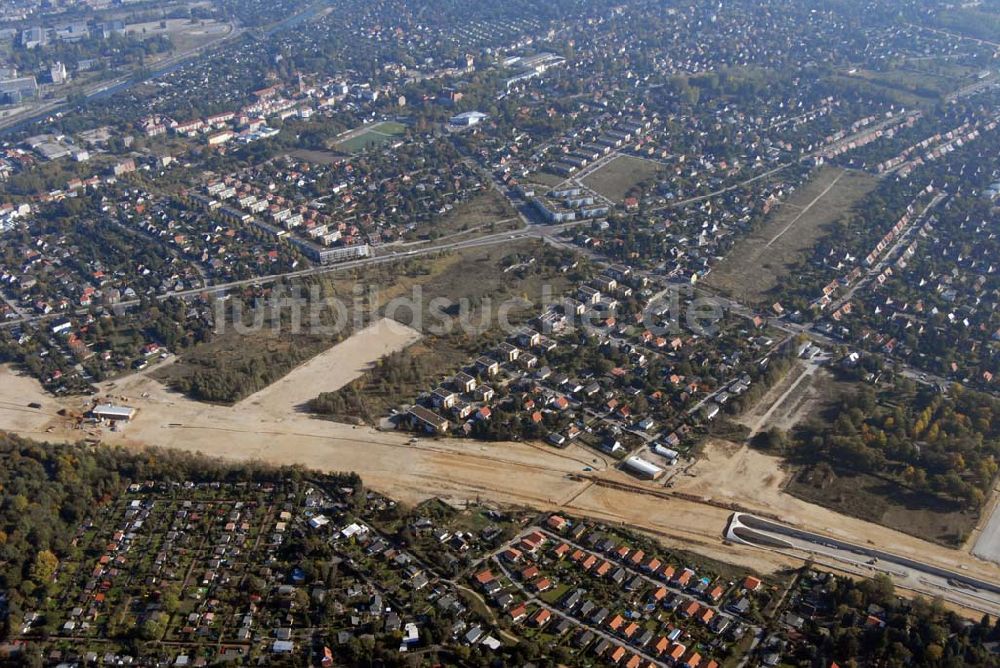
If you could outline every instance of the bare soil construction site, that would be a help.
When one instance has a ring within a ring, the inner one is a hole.
[[[102,385],[99,398],[108,397],[138,409],[135,419],[120,431],[78,423],[58,413],[81,413],[93,399],[57,399],[44,393],[37,382],[4,368],[0,371],[0,428],[26,437],[63,442],[95,438],[107,443],[132,447],[153,446],[191,450],[231,460],[255,460],[335,471],[356,471],[372,487],[410,504],[436,496],[455,502],[478,500],[572,513],[623,524],[652,534],[671,546],[698,551],[708,557],[765,572],[802,563],[789,555],[724,542],[723,533],[733,509],[750,511],[861,544],[891,546],[894,551],[945,567],[1000,580],[1000,566],[973,557],[967,550],[953,550],[810,504],[781,491],[786,474],[779,460],[729,442],[708,442],[702,458],[666,488],[660,483],[638,481],[613,468],[610,460],[577,445],[559,451],[543,444],[414,438],[408,433],[352,426],[311,417],[299,406],[318,391],[331,391],[355,378],[380,357],[415,342],[418,333],[396,324],[377,323],[296,369],[280,381],[232,406],[205,405],[171,391],[145,373]]]

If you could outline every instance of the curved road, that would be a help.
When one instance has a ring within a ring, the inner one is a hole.
[[[737,512],[732,515],[725,531],[725,537],[732,542],[754,546],[779,552],[835,561],[846,565],[850,571],[889,574],[899,586],[932,596],[939,596],[954,604],[995,615],[1000,613],[1000,584],[946,569],[936,565],[896,554],[874,547],[861,545],[781,524],[749,514]]]

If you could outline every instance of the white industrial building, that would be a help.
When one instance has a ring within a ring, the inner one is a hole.
[[[665,470],[637,456],[632,456],[625,459],[623,463],[624,468],[634,475],[641,478],[654,480],[663,475]]]
[[[479,124],[482,120],[486,119],[489,115],[476,111],[468,111],[451,117],[449,121],[451,125],[458,126],[473,126]]]
[[[679,452],[658,443],[651,447],[654,453],[665,458],[669,464],[673,464],[679,457]]]
[[[94,418],[112,421],[130,421],[136,413],[136,409],[128,406],[119,406],[111,404],[99,404],[92,409],[91,413]]]

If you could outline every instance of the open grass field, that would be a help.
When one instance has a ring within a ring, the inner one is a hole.
[[[975,527],[980,514],[966,509],[960,504],[928,493],[911,490],[895,480],[820,464],[802,463],[802,458],[796,457],[782,464],[787,471],[778,487],[789,495],[836,512],[903,532],[950,547],[958,547]],[[777,428],[790,432],[801,422],[814,418],[833,420],[830,411],[845,394],[857,391],[859,384],[835,377],[829,370],[798,361],[792,371],[765,395],[759,404],[740,418],[755,431]],[[759,454],[751,460],[757,461],[759,457],[769,457]]]
[[[532,173],[527,179],[527,182],[539,185],[543,189],[553,188],[564,182],[565,178],[562,176],[545,171],[540,171]]]
[[[757,403],[751,406],[736,418],[736,422],[747,427],[752,435],[775,428],[785,431],[789,431],[806,419],[828,409],[846,392],[854,391],[857,387],[850,382],[836,378],[830,370],[811,361],[795,360],[784,377],[772,386]]]
[[[947,11],[940,12],[934,19],[940,29],[974,39],[984,40],[986,44],[997,45],[1000,41],[1000,9],[995,4],[983,3],[970,3],[960,6],[950,6]]]
[[[296,331],[286,321],[277,326],[272,318],[266,318],[262,327],[253,327],[241,332],[229,323],[231,313],[227,313],[225,328],[210,340],[183,351],[174,363],[156,368],[152,373],[158,381],[200,398],[197,390],[184,390],[198,376],[211,376],[223,384],[224,390],[216,400],[222,403],[233,403],[276,382],[294,368],[321,353],[351,334],[358,317],[369,323],[389,300],[408,293],[414,286],[446,270],[461,258],[459,254],[399,261],[361,272],[348,272],[323,277],[318,285],[324,297],[337,297],[347,308],[348,322],[338,331],[313,331],[308,324],[309,317]],[[360,315],[355,312],[354,287],[364,283],[367,291],[362,307],[366,311]],[[320,325],[335,325],[333,309],[320,312]]]
[[[831,167],[820,169],[810,181],[796,191],[770,214],[761,229],[741,240],[704,281],[707,285],[745,303],[761,304],[768,301],[767,294],[786,278],[790,269],[805,257],[818,239],[835,231],[837,222],[853,205],[874,188],[878,180],[871,175]]]
[[[352,334],[358,316],[366,323],[386,315],[422,331],[441,322],[431,313],[430,302],[435,296],[456,302],[463,297],[479,307],[468,314],[468,322],[476,326],[489,322],[482,319],[482,312],[494,319],[496,309],[505,299],[525,296],[535,304],[539,303],[542,283],[553,284],[556,295],[565,288],[567,279],[561,274],[554,276],[535,270],[524,276],[502,270],[527,257],[540,257],[547,250],[539,241],[522,241],[511,245],[464,249],[458,252],[407,259],[363,271],[349,272],[323,277],[319,286],[324,297],[337,297],[345,306],[348,320],[345,327],[334,332],[310,329],[308,311],[301,326],[296,332],[286,321],[276,327],[272,319],[265,319],[262,327],[240,332],[230,325],[210,340],[183,351],[173,363],[157,367],[152,373],[156,380],[197,398],[232,404],[280,380],[288,373]],[[354,289],[358,284],[366,287],[361,313],[356,312]],[[320,325],[334,325],[334,309],[325,309],[320,315]],[[527,308],[511,310],[510,319],[515,322],[520,315],[525,319],[534,312]],[[328,389],[320,385],[305,401]],[[208,398],[203,388],[210,385]],[[453,319],[457,330],[459,321]]]
[[[751,435],[777,427],[786,430],[795,425],[809,397],[815,378],[811,367],[800,361],[796,360],[786,375],[768,391],[760,401],[738,417],[736,421],[750,429]]]
[[[552,249],[538,240],[523,240],[504,245],[467,249],[456,255],[443,258],[452,260],[445,270],[434,272],[420,281],[425,305],[435,297],[443,297],[457,303],[460,299],[467,300],[470,305],[469,323],[476,328],[490,329],[484,325],[495,323],[496,310],[504,302],[511,299],[524,300],[523,308],[512,308],[508,314],[509,321],[516,325],[537,315],[544,286],[549,286],[552,294],[560,294],[569,287],[570,281],[566,275],[558,272],[558,261],[551,258]],[[505,272],[505,268],[514,264],[515,259],[536,258],[536,262],[523,273],[519,271]],[[479,316],[490,318],[480,323]],[[447,309],[451,314],[455,309]]]
[[[367,149],[379,146],[402,136],[406,131],[406,126],[400,123],[389,121],[385,121],[350,131],[332,145],[334,149],[347,153],[357,153]]]
[[[182,52],[197,48],[227,35],[232,31],[232,26],[227,23],[220,23],[213,20],[200,20],[193,22],[188,19],[166,19],[162,21],[150,21],[142,23],[126,24],[126,33],[144,39],[162,35],[167,36],[177,51]]]
[[[169,386],[184,391],[200,377],[216,377],[219,388],[211,400],[222,403],[236,402],[247,395],[261,390],[281,378],[297,365],[322,352],[339,339],[319,335],[274,331],[269,327],[246,334],[237,333],[231,326],[224,333],[181,353],[174,363],[158,366],[152,373],[153,377]],[[191,389],[191,395],[202,398],[201,390]]]
[[[851,79],[860,80],[878,89],[882,89],[893,98],[913,104],[926,104],[935,102],[940,98],[968,83],[970,76],[975,70],[943,61],[916,61],[907,66],[883,71],[877,71],[861,69],[849,75]]]
[[[422,222],[405,234],[404,238],[408,240],[432,240],[465,232],[472,233],[478,231],[485,233],[507,229],[515,229],[520,223],[516,211],[500,193],[494,190],[485,190],[475,195],[467,201],[458,203],[452,210],[427,222]],[[500,221],[507,221],[508,225],[501,227]]]
[[[976,524],[980,514],[962,508],[959,504],[943,500],[933,495],[910,490],[895,482],[864,474],[835,473],[820,470],[815,467],[804,467],[796,470],[789,480],[785,489],[789,494],[840,513],[878,524],[951,547],[960,546]]]
[[[838,84],[869,94],[879,96],[909,107],[928,107],[939,103],[941,99],[974,80],[977,69],[942,57],[920,57],[907,60],[900,66],[882,70],[858,69],[849,73],[844,72],[831,75],[830,79]]]
[[[583,184],[611,200],[617,202],[621,202],[629,192],[640,184],[654,179],[657,173],[662,167],[659,163],[635,157],[621,155],[582,179]]]
[[[242,400],[236,407],[259,407],[262,411],[278,406],[278,415],[288,410],[289,404],[296,410],[302,410],[307,402],[319,393],[328,389],[336,389],[365,373],[379,360],[418,341],[422,336],[414,330],[393,321],[383,319],[375,322],[338,344],[317,355],[281,379]]]
[[[679,486],[686,491],[727,496],[735,499],[759,497],[779,509],[784,502],[789,512],[797,505],[792,498],[851,517],[880,525],[949,547],[958,547],[969,537],[980,518],[980,513],[968,510],[960,504],[929,493],[916,491],[889,477],[857,473],[848,469],[809,461],[808,451],[794,450],[790,457],[779,457],[720,439],[713,439],[705,445],[701,459],[688,470],[696,474],[694,480],[680,479]],[[798,424],[814,418],[833,420],[832,411],[842,396],[858,391],[858,383],[838,377],[828,369],[797,359],[788,374],[737,420],[755,433],[775,428],[791,433]],[[700,475],[710,473],[714,486],[706,486]]]
[[[339,398],[319,395],[336,390],[321,388],[308,399],[320,398],[313,405],[320,416],[341,422],[376,426],[394,409],[400,409],[419,394],[439,384],[443,376],[459,371],[474,350],[472,345],[458,336],[439,336],[428,338],[409,345],[400,355],[393,356],[382,362],[380,367],[367,372],[335,393]]]
[[[317,164],[327,165],[340,163],[346,159],[342,154],[324,150],[304,149],[295,149],[288,152],[290,156],[298,159]]]

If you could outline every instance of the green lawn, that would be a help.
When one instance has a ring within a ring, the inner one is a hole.
[[[655,183],[658,173],[663,168],[660,164],[653,161],[626,155],[622,155],[612,160],[593,173],[583,178],[583,184],[613,201],[621,202],[629,192],[635,189],[643,189]]]
[[[546,591],[539,595],[539,599],[551,605],[553,605],[563,598],[570,588],[570,585],[564,583],[558,585],[547,591]]]
[[[405,134],[406,126],[398,122],[386,121],[368,127],[362,132],[344,141],[333,144],[335,149],[348,153],[356,153],[369,148],[379,146]]]

